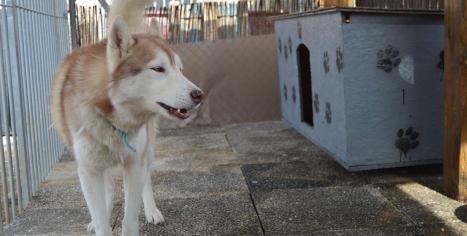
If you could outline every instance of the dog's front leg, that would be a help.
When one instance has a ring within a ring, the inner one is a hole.
[[[92,171],[82,167],[78,167],[78,172],[83,193],[91,215],[92,221],[94,224],[94,229],[96,233],[96,236],[105,236],[112,235],[110,226],[109,222],[110,216],[106,208],[105,189],[105,183],[104,176],[102,172],[96,171]]]
[[[122,224],[122,236],[134,236],[138,235],[139,227],[139,222],[138,218],[142,201],[142,193],[144,182],[144,178],[146,175],[147,168],[145,168],[144,164],[139,161],[130,161],[124,165],[124,189],[125,199],[124,216]]]
[[[143,195],[143,200],[144,210],[147,222],[149,223],[158,224],[164,222],[164,219],[162,214],[156,205],[152,189],[151,176],[151,174],[149,170],[148,170],[145,177],[144,182]]]
[[[111,171],[112,170],[108,170],[104,172],[104,176],[105,194],[106,208],[107,212],[107,216],[110,218],[112,215],[113,206],[114,186],[113,177]],[[94,221],[93,221],[88,224],[88,231],[91,232],[95,232],[95,225]]]

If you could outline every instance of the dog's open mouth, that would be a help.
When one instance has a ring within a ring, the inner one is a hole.
[[[176,108],[172,107],[160,102],[157,103],[162,107],[167,110],[170,115],[177,117],[181,119],[185,119],[189,117],[190,115],[188,109],[184,108]]]

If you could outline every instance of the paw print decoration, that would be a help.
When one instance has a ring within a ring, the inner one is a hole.
[[[395,142],[395,147],[399,149],[400,151],[400,162],[406,161],[408,157],[409,161],[411,158],[410,151],[417,148],[420,144],[418,140],[419,136],[420,136],[418,132],[416,131],[411,127],[410,127],[405,130],[403,129],[399,129],[397,133],[397,138]]]
[[[340,46],[336,50],[336,65],[339,73],[343,68],[344,64],[343,59],[343,53]]]
[[[384,50],[382,49],[378,51],[377,56],[378,59],[377,64],[377,68],[381,69],[386,72],[391,72],[394,68],[398,67],[401,62],[401,58],[399,56],[399,50],[391,45],[388,45]]]
[[[291,49],[293,48],[292,41],[291,37],[289,35],[288,39],[288,43],[289,55],[292,55],[293,50]]]
[[[282,42],[280,38],[278,38],[278,46],[279,54],[282,54]]]
[[[295,105],[296,97],[296,91],[294,85],[292,88],[292,100]]]
[[[439,61],[437,65],[438,68],[444,71],[444,49],[440,52],[439,57]]]
[[[287,93],[287,87],[284,83],[283,88],[284,101],[285,99],[287,101],[288,96]]]
[[[325,105],[325,119],[328,124],[331,124],[332,120],[332,114],[331,105],[328,101]]]
[[[319,113],[320,109],[319,108],[320,103],[319,99],[319,95],[316,93],[315,92],[313,101],[314,105],[315,113]]]
[[[323,54],[323,66],[326,74],[327,73],[330,71],[330,67],[329,63],[330,59],[329,56],[328,51],[325,51]]]
[[[302,26],[300,21],[297,21],[297,31],[298,37],[301,41],[302,37]]]

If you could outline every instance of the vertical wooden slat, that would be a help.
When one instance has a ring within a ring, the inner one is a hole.
[[[338,6],[343,7],[352,7],[354,6],[353,1],[354,0],[339,0],[338,2]]]
[[[467,92],[467,5],[464,0],[450,0],[445,2],[445,114],[444,147],[444,186],[447,194],[451,197],[464,202],[467,200],[466,184],[467,172],[466,168],[467,142],[467,106],[466,106]]]

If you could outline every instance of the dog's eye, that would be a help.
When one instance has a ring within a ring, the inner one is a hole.
[[[158,66],[151,68],[151,69],[157,72],[163,73],[164,71],[165,73],[165,68],[164,68],[160,66]]]

